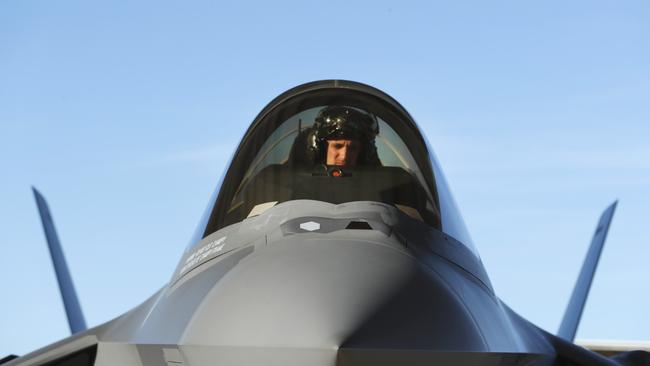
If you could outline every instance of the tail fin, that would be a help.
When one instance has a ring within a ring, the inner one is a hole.
[[[32,189],[35,197],[53,264],[55,270],[69,325],[72,334],[86,330],[86,324],[84,318],[63,253],[47,203],[42,195],[33,186]]]
[[[593,278],[606,238],[613,215],[617,205],[618,201],[614,201],[602,214],[591,242],[591,244],[566,310],[557,335],[569,341],[573,342],[578,327]]]

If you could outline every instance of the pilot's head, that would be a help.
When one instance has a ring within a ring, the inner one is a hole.
[[[380,165],[375,144],[375,137],[378,133],[378,127],[377,120],[372,116],[353,108],[344,106],[329,106],[322,109],[316,117],[311,136],[310,147],[316,154],[317,158],[321,163],[346,167],[353,167],[359,165]]]

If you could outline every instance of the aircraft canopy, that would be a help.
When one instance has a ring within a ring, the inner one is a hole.
[[[326,81],[308,84],[292,89],[274,100],[259,114],[243,138],[224,177],[218,194],[204,216],[204,223],[199,229],[204,237],[222,228],[242,221],[282,202],[304,199],[321,201],[337,204],[356,201],[375,201],[394,206],[412,218],[444,232],[447,220],[461,220],[450,197],[441,199],[441,194],[449,195],[444,181],[437,182],[439,171],[423,137],[406,111],[394,100],[378,90],[361,84],[337,81]],[[451,235],[473,249],[462,223],[450,223]]]

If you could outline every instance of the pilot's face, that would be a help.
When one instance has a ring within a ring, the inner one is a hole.
[[[328,143],[326,165],[334,165],[346,167],[352,167],[356,166],[360,150],[360,142],[356,140],[339,139],[341,140],[327,140],[327,145]]]

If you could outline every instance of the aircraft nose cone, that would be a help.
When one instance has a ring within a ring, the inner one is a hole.
[[[480,350],[484,345],[462,302],[434,272],[421,266],[416,259],[401,249],[375,242],[359,240],[327,240],[296,235],[257,250],[242,260],[210,290],[192,317],[183,334],[180,344],[257,349],[309,349],[322,351],[321,356],[327,359],[334,357],[340,348],[459,350],[467,349]]]

